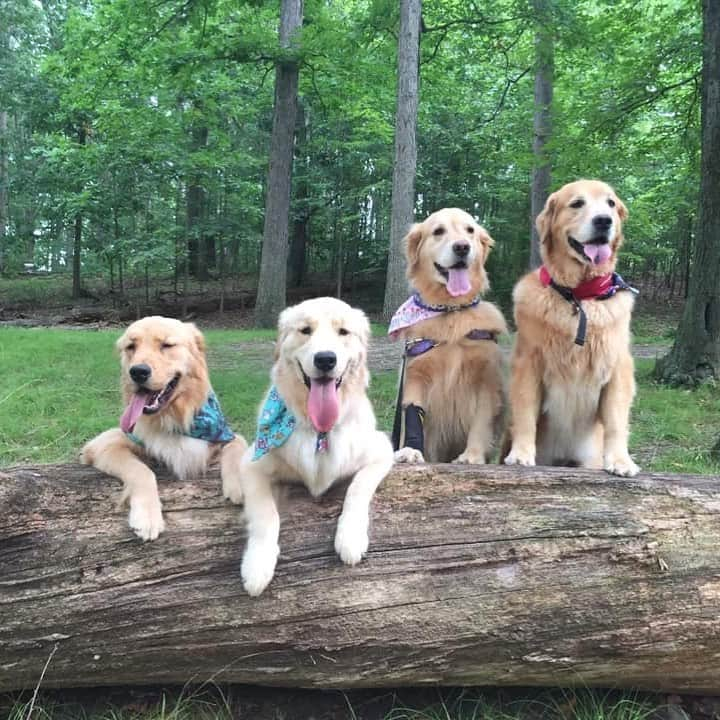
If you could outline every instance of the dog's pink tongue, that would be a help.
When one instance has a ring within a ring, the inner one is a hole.
[[[307,409],[309,417],[315,429],[319,432],[329,432],[337,421],[339,414],[339,405],[337,389],[335,379],[311,379],[310,390]]]
[[[611,249],[609,244],[585,244],[583,247],[584,252],[589,259],[596,265],[602,264],[608,260],[611,254]]]
[[[137,421],[142,414],[146,399],[145,394],[135,393],[123,413],[120,420],[120,426],[123,432],[131,433]]]
[[[447,283],[447,289],[449,294],[454,297],[460,296],[469,293],[471,288],[468,268],[449,268],[448,271],[449,275]]]

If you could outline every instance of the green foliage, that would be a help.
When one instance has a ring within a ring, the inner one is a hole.
[[[272,67],[280,55],[277,38],[278,4],[247,1],[66,0],[42,5],[22,0],[0,3],[0,107],[10,110],[10,221],[4,249],[6,271],[28,262],[56,270],[70,267],[73,218],[83,217],[83,273],[106,272],[117,285],[120,277],[182,277],[187,259],[197,252],[210,275],[257,271],[263,222],[264,188],[273,103]],[[635,275],[665,277],[674,287],[686,264],[697,199],[700,38],[700,9],[691,0],[602,2],[555,0],[553,7],[556,69],[552,152],[554,185],[579,176],[598,176],[613,182],[631,209],[624,269]],[[423,12],[417,215],[448,205],[462,206],[476,214],[499,242],[489,264],[496,292],[504,298],[527,261],[533,101],[534,19],[527,4],[518,0],[493,0],[480,6],[468,0],[427,0]],[[349,281],[385,267],[388,243],[394,113],[397,4],[386,0],[308,1],[298,50],[303,128],[297,131],[291,235],[295,235],[309,272],[336,278],[339,267]]]

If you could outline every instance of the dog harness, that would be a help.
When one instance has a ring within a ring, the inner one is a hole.
[[[275,386],[272,386],[258,416],[258,424],[254,446],[253,461],[259,460],[274,448],[278,448],[285,444],[295,429],[297,422],[295,417],[288,408],[284,400],[280,395]],[[316,452],[325,454],[328,450],[328,432],[318,432],[316,440]]]
[[[549,286],[564,298],[573,308],[573,313],[578,315],[578,326],[574,343],[579,346],[583,346],[586,340],[587,326],[587,317],[581,303],[582,300],[606,300],[614,296],[618,291],[626,290],[638,295],[638,290],[626,283],[620,275],[615,272],[600,276],[580,284],[574,288],[559,285],[552,278],[545,266],[541,266],[539,270],[539,278],[544,288]]]
[[[402,358],[392,433],[393,448],[397,451],[402,447],[410,447],[424,453],[424,429],[425,412],[422,407],[411,404],[405,408],[404,417],[402,403],[407,363],[408,359],[420,356],[445,343],[426,337],[417,337],[405,341]],[[391,320],[388,333],[394,340],[400,331],[417,323],[441,315],[466,309],[477,306],[482,298],[478,294],[470,303],[459,305],[431,305],[424,302],[417,291],[400,307]],[[489,340],[497,343],[497,336],[494,332],[482,329],[473,329],[464,336],[468,339],[475,341]]]
[[[211,390],[206,401],[193,418],[190,428],[185,432],[175,431],[179,434],[211,443],[228,443],[234,439],[235,435],[227,422],[215,393]],[[132,432],[125,432],[126,437],[139,446],[144,447],[142,439]]]

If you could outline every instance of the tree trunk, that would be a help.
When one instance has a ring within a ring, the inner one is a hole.
[[[290,48],[296,43],[303,16],[303,0],[281,0],[281,15],[279,33],[280,46],[285,49],[286,56],[276,64],[275,92],[275,102],[266,198],[261,263],[255,312],[255,324],[261,327],[275,327],[277,316],[285,306],[288,247],[290,199],[291,195],[294,133],[296,121],[299,66],[297,59],[291,57]]]
[[[145,545],[132,537],[117,503],[121,484],[88,467],[44,466],[7,470],[0,481],[1,691],[34,687],[48,661],[43,687],[201,682],[208,680],[300,687],[386,687],[427,684],[608,686],[712,693],[720,691],[720,489],[715,477],[642,475],[629,480],[580,469],[429,465],[394,469],[373,500],[370,549],[366,560],[352,569],[341,564],[333,551],[333,535],[345,488],[337,488],[317,501],[297,487],[285,490],[282,501],[281,553],[275,578],[262,598],[252,600],[243,592],[238,570],[245,540],[239,510],[222,500],[217,475],[190,482],[159,476],[168,531],[158,540]]]
[[[82,294],[81,279],[82,228],[83,221],[82,213],[78,210],[75,215],[74,222],[74,235],[73,250],[72,273],[72,297],[76,299],[80,298]],[[84,146],[86,138],[86,131],[85,126],[81,123],[78,130],[77,141],[80,146]]]
[[[550,192],[551,182],[551,161],[546,148],[551,139],[552,125],[551,110],[553,91],[554,59],[554,44],[552,34],[552,0],[532,0],[536,18],[535,50],[534,127],[533,153],[534,159],[531,189],[531,230],[530,269],[541,266],[540,241],[534,221],[543,208]]]
[[[299,162],[302,169],[301,177],[297,179],[293,218],[293,227],[288,262],[288,269],[290,277],[290,286],[296,288],[301,286],[305,276],[308,229],[310,219],[308,177],[310,170],[310,160],[307,156],[306,144],[307,140],[308,115],[305,110],[303,101],[299,98],[298,105],[296,131],[296,167]]]
[[[188,183],[186,194],[187,212],[188,253],[187,260],[191,274],[197,279],[204,280],[208,279],[206,251],[204,233],[204,211],[206,200],[201,173],[195,173]],[[207,145],[208,129],[204,126],[191,128],[192,144],[192,152],[198,151]]]
[[[673,348],[656,366],[656,375],[666,383],[692,385],[711,379],[720,379],[720,164],[718,160],[720,156],[720,3],[716,0],[703,0],[703,63],[701,120],[702,126],[701,177],[698,225],[693,252],[693,264],[689,281],[688,296]]]
[[[6,111],[0,109],[0,273],[4,272],[7,261],[7,249],[6,244],[7,230],[9,215],[9,195],[8,191],[9,179],[9,169],[7,145],[7,136],[8,116]]]
[[[389,253],[383,309],[383,317],[387,322],[398,307],[408,297],[408,286],[405,274],[403,239],[414,219],[415,181],[417,160],[416,129],[419,92],[419,58],[421,11],[421,0],[400,0],[400,24],[398,40],[398,78],[395,138],[395,153],[393,175]]]

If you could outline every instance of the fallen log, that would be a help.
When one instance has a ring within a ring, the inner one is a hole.
[[[342,488],[315,502],[299,488],[288,490],[282,502],[281,556],[273,583],[258,600],[244,595],[238,571],[244,542],[239,510],[223,501],[217,476],[190,483],[160,477],[167,531],[157,542],[143,544],[132,536],[118,507],[119,483],[83,466],[43,466],[7,470],[0,480],[0,690],[35,687],[47,662],[43,686],[57,687],[214,681],[302,687],[373,687],[432,684],[608,686],[711,693],[720,691],[720,486],[713,477],[645,475],[627,481],[595,471],[466,466],[434,466],[394,469],[374,500],[368,560],[353,569],[342,565],[333,552],[333,529],[341,506]]]

